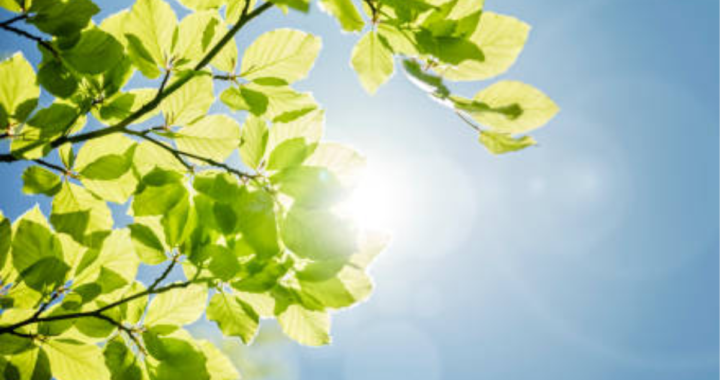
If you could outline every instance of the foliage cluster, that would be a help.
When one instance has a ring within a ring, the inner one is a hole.
[[[204,316],[226,334],[250,344],[262,318],[276,318],[286,335],[304,345],[319,346],[330,342],[330,312],[364,301],[373,287],[365,270],[387,242],[387,235],[358,227],[337,207],[357,182],[365,158],[347,146],[322,141],[325,114],[310,93],[299,92],[291,85],[307,76],[321,48],[320,38],[294,29],[276,29],[263,34],[240,55],[234,37],[248,23],[274,7],[288,11],[308,11],[311,0],[177,0],[192,12],[181,20],[164,0],[137,0],[131,8],[94,23],[92,18],[101,10],[90,0],[0,0],[0,5],[16,15],[0,24],[0,30],[35,41],[43,59],[35,68],[18,52],[0,63],[0,127],[7,152],[0,154],[0,162],[31,162],[23,174],[23,192],[53,198],[49,219],[36,207],[14,221],[0,215],[0,377],[5,379],[112,380],[168,379],[227,380],[240,376],[225,356],[209,342],[195,339],[183,328]],[[362,32],[350,59],[364,89],[372,94],[394,74],[396,60],[416,84],[478,131],[480,142],[495,154],[515,151],[534,144],[532,137],[519,136],[545,124],[558,109],[541,91],[516,81],[499,81],[469,98],[453,94],[444,81],[485,80],[503,73],[514,63],[524,44],[530,27],[517,19],[484,11],[479,0],[366,0],[355,5],[351,0],[319,0],[320,7],[337,19],[344,32]],[[229,109],[243,112],[242,124],[225,113],[211,113],[218,81],[226,88],[216,97]],[[122,226],[113,217],[108,203],[126,205],[131,222]],[[159,266],[158,277],[146,285],[137,279],[139,266]],[[157,81],[156,88],[126,88],[133,74]],[[41,90],[54,98],[48,105],[39,105]]]

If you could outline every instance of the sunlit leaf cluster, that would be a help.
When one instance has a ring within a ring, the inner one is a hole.
[[[43,58],[34,66],[19,52],[0,62],[0,128],[4,142],[0,162],[29,162],[22,175],[23,193],[50,199],[49,215],[37,206],[13,221],[0,214],[0,378],[41,380],[164,379],[232,380],[240,377],[235,367],[215,346],[188,333],[186,326],[204,318],[226,335],[251,344],[263,319],[276,319],[286,336],[306,346],[330,344],[330,313],[366,300],[373,287],[366,270],[388,241],[386,234],[358,227],[341,206],[359,180],[366,159],[348,146],[323,141],[325,113],[310,93],[299,91],[293,85],[307,77],[321,48],[320,38],[298,30],[281,28],[263,33],[241,53],[234,37],[248,23],[276,6],[285,12],[309,10],[310,0],[177,0],[191,12],[180,20],[166,0],[137,0],[128,9],[98,20],[99,8],[90,0],[0,0],[15,17],[0,23],[0,30],[35,42]],[[470,100],[453,94],[444,80],[480,80],[501,74],[514,62],[526,39],[528,26],[515,19],[486,12],[478,0],[318,0],[319,7],[336,17],[343,31],[362,33],[350,59],[364,88],[372,94],[393,75],[397,56],[411,79],[442,103],[450,106],[480,133],[480,140],[493,154],[514,151],[534,144],[532,137],[517,137],[546,123],[558,108],[538,90],[518,82],[502,81],[487,87]],[[149,280],[137,276],[141,268],[156,274]]]

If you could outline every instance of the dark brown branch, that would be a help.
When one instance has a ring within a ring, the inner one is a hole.
[[[147,289],[146,290],[132,295],[92,311],[66,314],[54,315],[46,317],[40,317],[32,318],[7,326],[0,328],[0,335],[6,333],[10,333],[21,327],[37,323],[80,318],[87,317],[97,317],[106,311],[139,298],[153,294],[160,294],[174,289],[185,288],[194,283],[206,282],[211,279],[198,279],[190,281],[180,282],[173,283],[153,290]]]
[[[63,174],[67,172],[65,168],[62,167],[43,160],[41,159],[34,159],[33,162],[54,170],[55,170]]]
[[[4,24],[0,24],[0,29],[15,33],[16,34],[23,37],[34,41],[49,51],[57,58],[59,57],[59,54],[55,48],[47,41],[38,36],[37,36],[8,24],[2,23]]]
[[[164,149],[169,152],[190,169],[192,168],[186,163],[182,157],[185,157],[197,160],[211,166],[223,169],[237,176],[241,179],[252,179],[256,177],[256,175],[243,172],[224,163],[201,156],[191,153],[179,150],[165,144],[164,143],[149,136],[145,132],[127,131],[128,134],[134,135],[146,140]]]
[[[26,14],[22,14],[12,18],[0,23],[0,27],[8,26],[18,21],[24,20],[25,19],[29,17],[30,16]]]

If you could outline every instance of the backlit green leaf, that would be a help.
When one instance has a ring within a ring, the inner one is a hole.
[[[119,60],[123,57],[123,46],[111,35],[97,28],[93,28],[84,31],[81,36],[79,42],[70,49],[63,52],[62,57],[71,67],[79,72],[89,74],[99,74],[104,72],[115,66]]]
[[[501,154],[516,151],[518,151],[537,144],[537,143],[531,136],[524,136],[516,138],[508,134],[484,131],[480,132],[479,140],[492,154]]]
[[[497,14],[490,12],[483,12],[480,19],[479,26],[469,38],[482,52],[484,57],[483,61],[473,60],[466,60],[456,66],[449,66],[445,69],[440,70],[440,74],[447,79],[460,81],[489,79],[503,73],[511,67],[524,47],[530,28],[527,24],[512,17]]]
[[[475,94],[474,100],[488,106],[489,110],[480,110],[468,112],[479,123],[488,127],[497,132],[516,134],[525,133],[540,127],[544,125],[558,113],[559,109],[557,105],[541,91],[533,87],[517,81],[501,81]]]
[[[360,31],[364,26],[364,21],[358,10],[351,0],[321,0],[320,3],[323,9],[335,17],[339,22],[343,30],[348,31]]]
[[[159,294],[151,300],[144,322],[146,326],[176,328],[183,325],[189,324],[197,320],[201,315],[205,308],[207,300],[207,289],[199,285],[192,285],[186,288],[175,289]]]
[[[286,335],[301,344],[309,346],[320,346],[329,344],[331,340],[329,333],[330,327],[330,316],[325,312],[313,311],[306,309],[300,305],[290,305],[285,311],[278,316],[278,321],[282,329]]]
[[[51,372],[57,380],[103,380],[110,379],[110,373],[105,365],[103,358],[103,354],[100,348],[93,344],[84,344],[74,340],[52,339],[47,342],[43,345],[43,349],[49,359]]]
[[[254,80],[260,78],[278,78],[291,83],[306,77],[314,62],[319,52],[321,45],[320,39],[309,34],[294,29],[279,29],[264,34],[254,41],[246,50],[243,56],[240,72],[242,77],[248,80]]]
[[[179,129],[175,136],[175,141],[179,150],[185,152],[191,153],[195,155],[208,158],[221,162],[225,161],[229,156],[238,146],[240,142],[240,127],[237,122],[225,115],[213,115],[205,117],[186,127]]]
[[[353,49],[351,61],[352,66],[357,73],[364,89],[370,94],[374,94],[380,86],[390,79],[394,71],[394,62],[392,53],[381,41],[376,31],[370,31],[364,35],[358,42]]]
[[[60,190],[61,182],[60,178],[54,173],[48,170],[38,166],[30,166],[23,173],[23,192],[27,194],[44,194],[50,196],[52,196]]]
[[[267,125],[262,119],[254,117],[248,117],[246,120],[241,132],[240,153],[242,159],[245,164],[252,168],[257,169],[261,162],[265,152],[269,136],[269,131]]]
[[[212,321],[216,322],[225,336],[239,336],[246,345],[251,343],[258,329],[259,318],[249,305],[245,304],[240,298],[232,294],[222,292],[218,292],[212,298],[207,310],[207,318]]]
[[[0,63],[0,114],[4,114],[16,121],[24,121],[25,119],[36,106],[40,91],[35,79],[35,72],[30,64],[21,53],[17,53]]]

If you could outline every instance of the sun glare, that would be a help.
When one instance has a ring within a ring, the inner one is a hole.
[[[375,168],[369,167],[361,181],[342,207],[344,211],[348,213],[362,228],[394,231],[401,221],[406,212],[407,198],[409,194],[403,187],[402,177]]]

